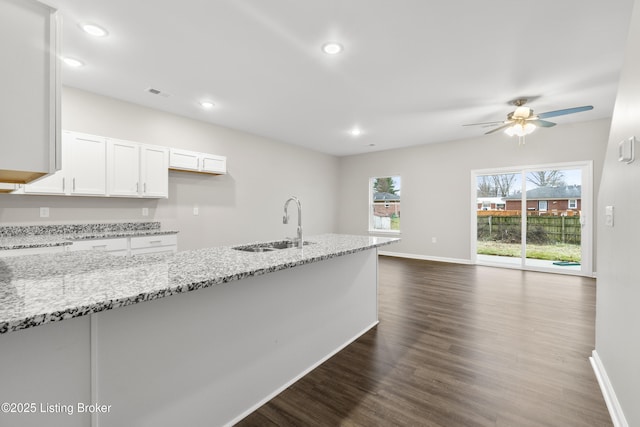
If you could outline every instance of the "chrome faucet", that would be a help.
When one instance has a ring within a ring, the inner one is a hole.
[[[303,249],[303,242],[302,219],[302,209],[300,200],[297,197],[293,196],[286,201],[284,205],[284,209],[283,224],[288,224],[289,220],[289,216],[287,212],[288,205],[292,200],[296,203],[298,210],[298,216],[297,239],[297,244],[298,248]]]

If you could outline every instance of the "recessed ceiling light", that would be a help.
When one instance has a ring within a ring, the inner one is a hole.
[[[351,135],[355,137],[360,136],[362,134],[362,130],[361,129],[356,127],[357,128],[353,128],[350,132]]]
[[[203,101],[201,102],[200,103],[201,107],[205,109],[210,109],[214,107],[215,105],[213,102],[209,101]]]
[[[89,23],[85,23],[80,25],[80,28],[88,34],[89,34],[96,37],[104,37],[108,35],[108,31],[101,27],[95,24]]]
[[[342,52],[343,48],[344,47],[340,44],[336,42],[326,42],[322,47],[322,51],[327,54],[332,55],[338,54],[338,53]]]
[[[82,67],[84,64],[83,62],[77,59],[70,57],[64,57],[62,58],[65,64],[71,67],[76,68]]]

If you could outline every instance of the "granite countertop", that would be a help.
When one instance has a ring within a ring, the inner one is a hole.
[[[0,250],[50,247],[71,245],[73,241],[86,240],[157,235],[177,234],[177,231],[167,230],[161,230],[159,222],[134,222],[132,223],[95,224],[63,225],[25,226],[8,226],[0,227]]]
[[[308,237],[309,244],[302,249],[293,248],[264,252],[244,252],[226,246],[179,252],[175,254],[149,255],[142,257],[119,257],[96,251],[84,251],[0,258],[0,334],[160,298],[295,267],[373,248],[399,241],[395,238],[327,234]]]

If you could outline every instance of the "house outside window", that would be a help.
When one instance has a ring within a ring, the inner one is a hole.
[[[568,202],[568,209],[577,209],[577,199],[569,199]]]
[[[370,202],[369,217],[369,232],[379,232],[400,233],[400,208],[401,176],[389,176],[387,177],[376,177],[370,178],[369,187],[369,198]]]
[[[548,202],[545,200],[542,200],[538,201],[538,210],[542,212],[546,212],[548,209]]]

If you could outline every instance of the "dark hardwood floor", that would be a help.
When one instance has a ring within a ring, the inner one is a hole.
[[[486,267],[379,257],[379,325],[240,422],[237,426],[520,426],[613,426],[588,359],[594,347],[595,281],[587,278]]]

